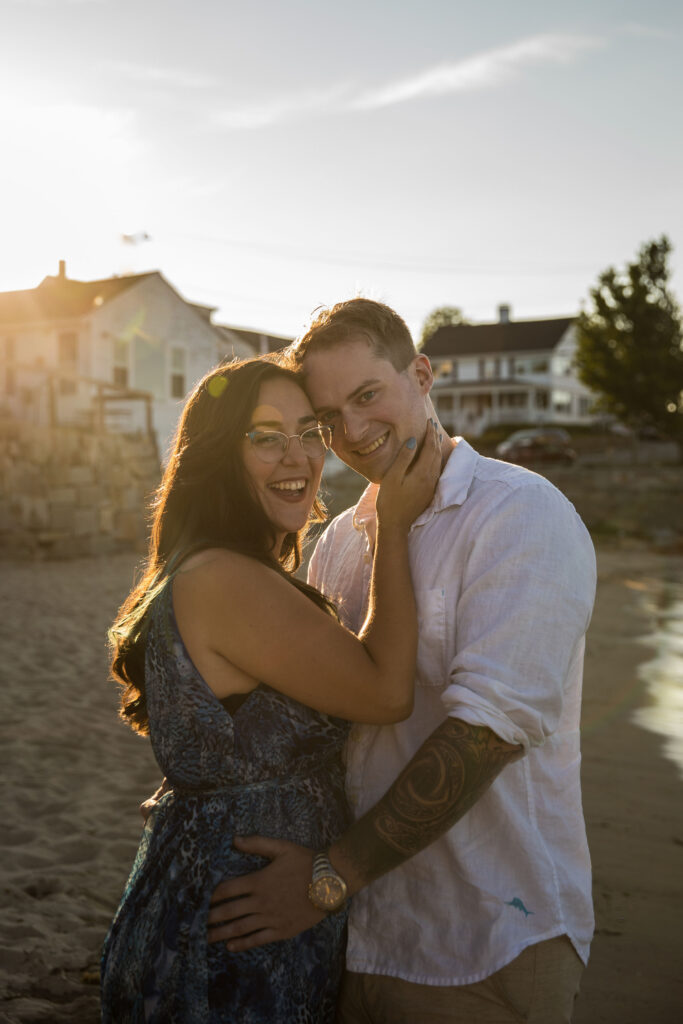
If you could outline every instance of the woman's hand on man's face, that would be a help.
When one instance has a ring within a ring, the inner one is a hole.
[[[440,427],[435,421],[429,419],[423,441],[416,455],[416,438],[409,438],[402,446],[382,480],[377,497],[377,508],[378,520],[383,526],[392,525],[407,530],[414,521],[431,503],[440,474],[442,460]]]

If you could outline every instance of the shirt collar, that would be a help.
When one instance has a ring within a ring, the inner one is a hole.
[[[369,523],[374,523],[376,516],[376,501],[379,485],[375,483],[370,483],[361,496],[355,507],[353,514],[353,525],[356,530],[361,531],[365,529]]]
[[[479,457],[473,448],[461,437],[455,437],[455,444],[443,470],[436,488],[433,501],[415,521],[413,527],[425,524],[437,513],[452,506],[463,504],[469,492],[474,475],[476,463]]]
[[[471,485],[478,456],[474,449],[461,437],[455,437],[456,444],[443,469],[437,485],[433,501],[415,521],[413,527],[425,524],[436,514],[446,508],[456,505],[460,505],[465,501]],[[376,516],[375,505],[379,485],[371,483],[362,494],[353,512],[353,525],[357,531],[367,530],[369,524],[374,524]]]

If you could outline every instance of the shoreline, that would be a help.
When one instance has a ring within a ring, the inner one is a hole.
[[[657,653],[662,619],[671,601],[683,598],[683,558],[657,554],[646,549],[598,548],[597,604],[588,638],[585,668],[582,737],[583,802],[592,861],[596,930],[573,1024],[673,1024],[681,1019],[683,1008],[683,977],[680,970],[681,879],[683,827],[680,811],[683,788],[683,767],[665,753],[666,737],[636,723],[637,711],[651,705],[647,671]]]

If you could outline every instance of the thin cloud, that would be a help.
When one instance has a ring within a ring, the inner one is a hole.
[[[518,75],[528,66],[543,64],[569,64],[585,53],[606,45],[602,39],[573,35],[537,35],[507,46],[480,53],[453,64],[442,64],[418,75],[391,83],[374,90],[362,92],[354,91],[348,83],[339,83],[327,89],[281,96],[256,104],[217,110],[210,117],[211,126],[230,131],[257,129],[321,114],[343,113],[377,109],[405,102],[453,93],[484,89],[501,85]]]
[[[325,113],[335,109],[341,110],[340,101],[344,95],[348,94],[349,88],[347,84],[340,83],[326,90],[320,90],[283,96],[257,104],[241,107],[225,108],[214,112],[210,119],[213,126],[229,130],[244,130],[258,128],[300,119],[319,113]]]
[[[569,64],[586,52],[604,46],[603,40],[592,37],[569,35],[537,35],[507,46],[480,53],[453,64],[442,64],[423,73],[368,92],[352,101],[349,108],[359,110],[370,110],[428,97],[489,88],[501,85],[518,75],[525,67],[542,64]]]
[[[195,90],[208,89],[216,86],[217,81],[209,76],[180,69],[138,65],[126,62],[117,61],[110,63],[110,67],[117,72],[128,78],[138,82]]]

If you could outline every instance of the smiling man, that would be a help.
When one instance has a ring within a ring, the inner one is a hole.
[[[210,913],[213,939],[224,938],[235,951],[297,934],[352,896],[345,984],[339,1009],[339,1022],[539,1022],[569,1022],[593,930],[590,865],[581,806],[579,728],[584,643],[596,587],[592,542],[572,505],[546,480],[523,469],[479,456],[464,440],[441,437],[442,473],[432,504],[411,527],[410,551],[420,628],[413,715],[392,726],[354,726],[347,749],[347,790],[357,821],[326,851],[311,851],[279,841],[247,836],[240,848],[272,859],[264,870],[220,886],[214,898],[241,897],[235,904],[217,904]],[[336,603],[344,623],[357,630],[365,615],[374,543],[376,488],[406,435],[423,438],[434,411],[429,395],[434,380],[427,357],[417,354],[403,319],[383,304],[355,298],[322,312],[292,351],[319,421],[331,427],[336,455],[371,482],[357,505],[330,523],[312,558],[308,580]]]

